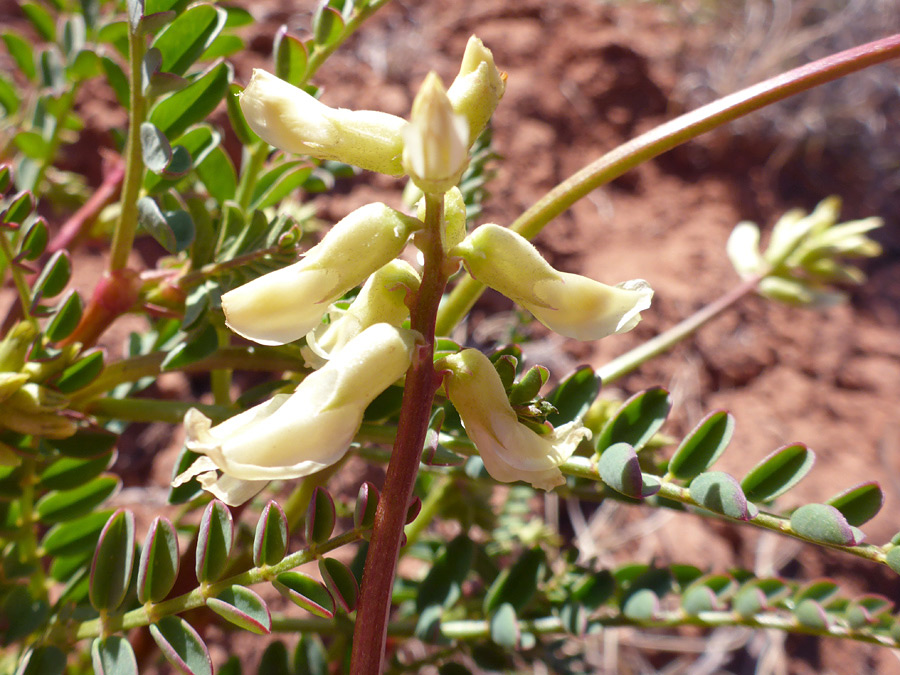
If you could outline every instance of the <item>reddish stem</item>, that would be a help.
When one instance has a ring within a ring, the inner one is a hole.
[[[121,158],[117,158],[106,171],[102,183],[93,194],[63,225],[48,245],[47,252],[51,254],[59,250],[71,250],[85,235],[88,229],[104,207],[113,201],[118,193],[124,178],[125,166]]]
[[[419,244],[425,256],[422,282],[411,312],[411,327],[422,334],[425,343],[416,350],[408,375],[398,425],[398,430],[381,497],[377,507],[372,535],[365,566],[353,639],[351,669],[352,675],[377,675],[382,669],[392,591],[406,517],[424,444],[434,396],[441,381],[433,366],[435,324],[438,306],[448,278],[444,267],[440,231],[442,220],[442,199],[428,196],[425,231],[421,233]]]

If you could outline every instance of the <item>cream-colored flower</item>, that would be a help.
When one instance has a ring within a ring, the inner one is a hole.
[[[591,433],[578,421],[561,426],[548,435],[539,435],[520,422],[510,404],[500,378],[490,360],[477,350],[468,349],[438,361],[436,368],[448,370],[445,381],[447,395],[459,414],[470,440],[474,443],[488,472],[494,479],[502,482],[525,481],[540,489],[550,490],[566,481],[558,467],[571,456],[582,439],[590,439]]]
[[[254,69],[250,82],[240,96],[240,105],[248,124],[267,143],[288,152],[344,162],[369,170],[391,175],[403,174],[400,158],[403,147],[401,132],[406,123],[402,118],[382,112],[365,110],[359,111],[329,107],[304,91],[263,70]]]
[[[196,476],[204,488],[229,505],[236,505],[252,497],[270,480],[297,478],[317,472],[341,459],[349,447],[360,426],[365,409],[375,397],[404,375],[410,364],[418,333],[381,323],[371,326],[352,340],[324,367],[306,377],[291,395],[281,394],[214,427],[208,418],[196,409],[189,410],[185,417],[188,450],[204,455],[173,481],[175,487]]]
[[[644,280],[631,280],[612,287],[582,276],[555,270],[525,238],[509,229],[487,223],[477,228],[460,244],[451,250],[451,254],[461,257],[474,278],[512,299],[530,312],[543,324],[559,334],[581,340],[593,340],[630,330],[640,321],[640,312],[649,307],[653,292]]]
[[[348,342],[365,329],[377,323],[386,323],[398,327],[409,317],[409,309],[406,303],[407,295],[418,290],[421,277],[410,264],[401,260],[393,260],[370,276],[357,296],[346,310],[332,309],[329,313],[330,320],[328,324],[320,323],[306,338],[307,344],[300,349],[308,367],[319,368],[340,351]]]
[[[298,263],[267,274],[224,294],[222,304],[228,327],[244,337],[266,345],[284,344],[303,337],[319,324],[333,302],[361,283],[371,274],[395,258],[403,249],[411,233],[422,226],[421,222],[379,203],[373,203],[357,209],[335,225],[316,246],[312,247]]]
[[[473,143],[486,126],[505,91],[506,75],[497,69],[491,51],[485,47],[481,40],[473,35],[468,41],[459,72],[447,91],[447,95],[455,112],[466,117],[469,129],[469,144]]]
[[[404,169],[414,183],[427,194],[443,194],[458,183],[468,163],[469,132],[466,117],[456,114],[438,75],[432,71],[426,76],[413,103],[410,122],[403,130],[404,143],[402,161]]]

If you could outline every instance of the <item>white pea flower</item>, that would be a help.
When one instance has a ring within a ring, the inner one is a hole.
[[[432,71],[426,76],[413,103],[410,122],[403,130],[404,143],[402,161],[404,169],[414,183],[427,194],[443,194],[458,183],[468,163],[469,129],[466,118],[455,113],[450,101],[438,75]]]
[[[562,335],[580,340],[595,340],[612,334],[630,331],[640,320],[640,312],[650,306],[653,291],[644,280],[627,281],[615,286],[609,286],[586,277],[555,270],[528,240],[511,230],[491,223],[477,228],[460,244],[451,250],[451,254],[461,257],[474,278],[517,302],[548,328]]]
[[[473,35],[468,41],[459,72],[447,91],[447,95],[455,112],[466,117],[469,129],[469,144],[473,143],[487,125],[505,91],[506,75],[497,69],[491,51],[485,47],[481,40]]]
[[[403,250],[411,233],[422,226],[421,222],[378,202],[357,209],[335,225],[317,245],[308,250],[300,261],[282,269],[266,274],[222,295],[222,303],[228,327],[240,335],[264,345],[284,344],[305,336],[319,324],[333,302],[361,283],[372,273],[395,258]]]
[[[565,480],[558,467],[572,455],[582,439],[590,439],[592,433],[578,421],[562,425],[547,435],[540,435],[520,422],[510,404],[500,378],[493,365],[487,357],[477,350],[469,349],[444,358],[435,365],[439,369],[443,368],[448,371],[445,381],[447,395],[459,414],[470,440],[474,443],[489,474],[500,482],[524,481],[539,489],[548,490],[563,484]]]
[[[403,174],[400,158],[403,147],[401,132],[406,123],[402,118],[382,112],[365,110],[357,111],[340,108],[331,108],[304,91],[263,70],[254,69],[250,82],[240,96],[240,105],[249,126],[267,143],[288,152],[344,162],[369,170],[391,175]]]
[[[331,320],[328,324],[321,323],[306,336],[307,345],[300,349],[308,367],[319,368],[340,351],[348,342],[365,329],[377,323],[385,323],[399,327],[409,315],[409,309],[406,303],[407,294],[419,290],[420,276],[410,264],[402,260],[393,260],[370,276],[357,296],[346,310],[331,309],[329,316]]]
[[[178,486],[196,476],[204,488],[232,507],[246,501],[262,489],[268,481],[307,476],[335,463],[344,456],[359,428],[365,409],[375,397],[404,375],[410,364],[418,333],[381,323],[371,326],[348,343],[345,348],[321,369],[307,376],[292,394],[281,394],[214,427],[208,418],[196,409],[189,410],[185,417],[187,449],[203,455],[173,481],[173,486]]]

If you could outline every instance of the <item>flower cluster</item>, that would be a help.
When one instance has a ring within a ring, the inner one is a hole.
[[[420,272],[398,258],[413,234],[425,227],[421,210],[416,219],[376,202],[358,209],[341,220],[297,262],[223,294],[222,304],[227,326],[240,335],[263,345],[279,345],[305,338],[301,353],[313,370],[291,394],[281,394],[218,425],[194,409],[185,418],[188,449],[202,455],[173,482],[177,485],[196,477],[203,487],[232,506],[247,500],[274,478],[296,478],[312,474],[342,459],[358,431],[367,405],[408,370],[419,334],[401,326],[409,315],[409,300],[419,291]],[[465,202],[457,186],[468,163],[469,148],[487,124],[505,89],[505,76],[496,68],[490,51],[474,36],[468,43],[459,74],[447,90],[434,72],[426,77],[414,101],[409,122],[385,113],[330,108],[308,93],[258,69],[240,97],[240,105],[250,127],[265,141],[285,151],[344,162],[389,175],[405,174],[421,192],[445,200],[440,240],[447,259],[462,260],[474,277],[518,302],[548,327],[568,337],[591,340],[633,328],[653,294],[644,281],[633,281],[614,287],[553,269],[524,237],[496,225],[482,225],[466,236]],[[443,358],[436,366],[446,375],[446,390],[491,475],[501,481],[524,480],[548,491],[564,481],[558,468],[591,433],[577,421],[541,435],[519,422],[497,373],[488,358],[473,349]],[[348,306],[335,303],[363,282],[362,290]]]

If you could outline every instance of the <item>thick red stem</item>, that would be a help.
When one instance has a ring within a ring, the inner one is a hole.
[[[447,279],[443,263],[440,232],[442,200],[432,200],[426,220],[426,231],[420,234],[425,263],[422,282],[411,312],[411,327],[423,335],[424,343],[416,351],[407,377],[396,439],[388,467],[383,491],[377,507],[372,535],[365,566],[352,646],[351,674],[356,675],[376,675],[382,671],[392,591],[404,527],[426,434],[434,396],[441,380],[433,368],[434,329],[438,307]]]

